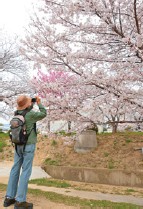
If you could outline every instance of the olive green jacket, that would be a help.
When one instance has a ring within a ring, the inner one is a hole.
[[[25,121],[27,134],[31,133],[30,134],[28,138],[27,144],[35,144],[37,141],[37,134],[34,129],[34,124],[38,121],[46,117],[47,113],[46,109],[45,108],[42,104],[39,104],[38,106],[40,111],[36,112],[32,110],[29,111],[25,116]],[[20,111],[18,111],[18,113],[22,113],[24,111],[22,110]]]

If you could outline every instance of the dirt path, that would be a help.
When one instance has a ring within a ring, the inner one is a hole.
[[[106,194],[100,192],[82,191],[80,189],[80,191],[69,188],[57,188],[53,187],[41,186],[33,184],[29,184],[29,186],[28,187],[32,189],[38,189],[42,191],[53,192],[67,196],[78,197],[83,199],[100,200],[105,200],[115,202],[121,202],[134,204],[138,205],[143,206],[143,198],[141,197],[137,197],[130,195],[119,195],[106,193]],[[33,209],[39,209],[45,206],[42,204],[48,204],[49,201],[44,198],[40,199],[40,200],[42,203],[41,207],[38,201],[39,201],[34,195],[33,198],[29,198],[32,200],[28,200],[34,202],[34,205],[37,207]],[[0,183],[7,183],[7,179],[5,178],[0,178]],[[59,205],[59,209],[61,206],[59,204],[50,202],[50,204],[52,204]],[[4,197],[5,194],[4,193],[0,195],[0,197]],[[65,208],[63,207],[69,208],[66,206],[62,205],[62,208]],[[76,207],[70,207],[73,208],[78,208]]]
[[[106,194],[100,192],[82,191],[80,189],[80,191],[72,189],[59,188],[51,187],[42,186],[38,186],[34,184],[30,184],[29,187],[30,188],[35,189],[39,189],[43,191],[53,192],[67,196],[78,197],[82,199],[99,200],[105,200],[115,202],[121,202],[134,204],[138,205],[143,206],[143,198],[135,197],[131,195],[122,195],[110,194],[106,193]]]
[[[78,209],[81,207],[68,206],[63,204],[55,203],[50,201],[45,198],[41,197],[43,198],[40,197],[40,201],[38,197],[32,195],[28,195],[28,200],[26,201],[33,202],[34,204],[34,205],[33,209]],[[5,207],[3,207],[3,203],[5,192],[1,192],[0,190],[0,209],[5,209]],[[9,206],[8,209],[14,209],[14,208],[13,204],[12,206]]]

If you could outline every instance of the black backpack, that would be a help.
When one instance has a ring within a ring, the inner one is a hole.
[[[24,150],[26,145],[26,144],[28,140],[29,135],[30,135],[32,130],[35,129],[35,125],[37,124],[34,124],[34,126],[31,130],[29,134],[27,134],[25,122],[25,115],[31,110],[29,109],[25,109],[22,113],[18,113],[18,111],[15,111],[14,115],[10,122],[10,137],[12,144],[16,145],[15,146],[16,152],[17,150],[17,145],[24,145]]]
[[[12,143],[16,144],[17,145],[22,145],[26,144],[28,139],[28,135],[26,131],[25,118],[26,113],[30,110],[24,110],[20,115],[17,110],[14,114],[14,117],[11,119],[10,124],[10,136]]]

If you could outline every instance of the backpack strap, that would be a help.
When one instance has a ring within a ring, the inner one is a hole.
[[[14,116],[18,115],[18,111],[17,109],[14,113]]]
[[[17,151],[17,145],[15,143],[15,150],[18,156],[20,157],[20,156]]]
[[[34,123],[34,128],[33,128],[36,134],[37,134],[36,125],[36,123]]]

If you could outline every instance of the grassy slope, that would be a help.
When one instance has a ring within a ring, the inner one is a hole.
[[[123,132],[125,133],[109,134],[103,134],[97,135],[97,139],[98,145],[96,149],[89,153],[81,154],[75,153],[74,148],[74,142],[68,146],[66,146],[64,140],[56,140],[56,143],[51,140],[40,139],[38,145],[39,153],[43,142],[43,150],[47,151],[47,155],[45,162],[46,164],[55,165],[82,166],[87,167],[115,169],[128,169],[128,167],[131,169],[143,169],[143,156],[140,150],[137,151],[134,149],[143,147],[143,132]]]

